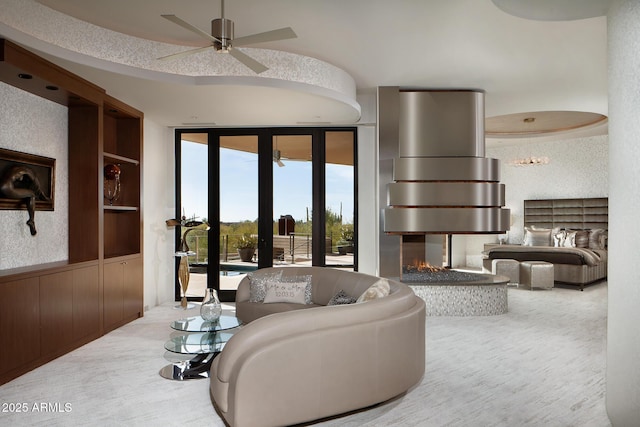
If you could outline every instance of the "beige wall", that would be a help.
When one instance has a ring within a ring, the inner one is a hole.
[[[640,3],[636,0],[614,0],[608,15],[609,49],[609,111],[610,159],[609,238],[608,322],[607,350],[606,397],[607,411],[613,425],[617,427],[638,425],[640,418],[640,274],[639,268],[640,252],[635,237],[640,234],[640,222],[637,217],[640,210],[640,169],[637,164],[640,157],[640,96],[640,80],[637,75],[640,68],[640,43]]]
[[[144,124],[143,173],[144,269],[144,300],[145,310],[165,302],[174,301],[174,228],[166,227],[165,220],[175,216],[175,172],[174,149],[174,135],[172,129],[157,124],[145,118]]]

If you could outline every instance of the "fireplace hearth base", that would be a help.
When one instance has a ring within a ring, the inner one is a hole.
[[[418,297],[424,300],[426,304],[427,316],[485,316],[505,314],[508,310],[508,304],[507,285],[510,279],[505,276],[464,272],[453,270],[434,273],[427,279],[421,282],[415,280],[415,276],[408,277],[404,273],[402,282],[408,285]],[[426,276],[430,273],[420,273]]]

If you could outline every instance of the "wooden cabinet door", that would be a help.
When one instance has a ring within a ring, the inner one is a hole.
[[[117,327],[123,318],[124,285],[123,278],[123,266],[122,262],[104,263],[103,315],[105,332]]]
[[[74,340],[79,340],[88,337],[98,337],[100,334],[100,319],[101,315],[99,301],[99,269],[97,265],[84,268],[73,270],[73,336]]]
[[[40,311],[42,356],[61,354],[78,345],[81,340],[89,335],[96,337],[100,335],[100,324],[98,266],[93,266],[40,276]]]
[[[142,317],[143,313],[143,262],[141,257],[127,260],[124,265],[124,273],[123,277],[124,283],[123,295],[124,299],[124,319],[131,320],[135,318]]]
[[[64,348],[69,347],[73,341],[73,271],[65,271],[57,273],[40,276],[40,313],[41,335],[42,355],[52,355]]]
[[[0,352],[0,376],[40,358],[40,321],[39,298],[39,277],[13,281],[0,284],[0,341],[2,348]]]
[[[104,318],[104,326],[105,332],[110,330],[134,319],[142,316],[143,294],[143,262],[141,257],[138,257],[104,264],[104,308],[103,312]]]

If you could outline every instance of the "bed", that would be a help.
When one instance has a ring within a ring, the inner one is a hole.
[[[607,246],[608,198],[584,198],[575,199],[524,200],[524,219],[525,231],[522,245],[496,245],[485,251],[484,267],[490,270],[493,259],[513,259],[519,261],[544,261],[554,264],[554,282],[575,286],[583,291],[585,285],[607,278],[608,255]]]

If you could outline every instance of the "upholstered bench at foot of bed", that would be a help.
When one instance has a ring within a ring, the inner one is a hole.
[[[505,276],[509,278],[509,283],[512,285],[518,285],[520,281],[520,264],[518,261],[510,259],[493,259],[491,265],[491,270],[492,274]]]
[[[542,261],[524,261],[520,263],[520,285],[528,289],[539,288],[552,289],[554,286],[554,265],[550,263]]]

